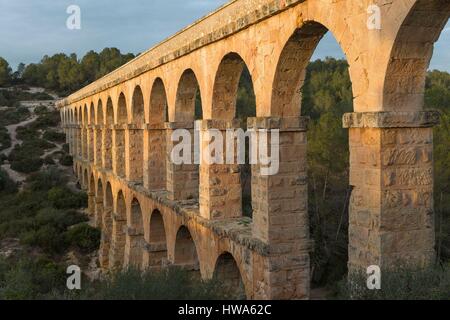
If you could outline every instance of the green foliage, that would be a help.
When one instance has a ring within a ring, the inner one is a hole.
[[[221,299],[223,296],[219,284],[213,281],[207,282],[203,282],[186,271],[175,268],[170,268],[166,271],[157,272],[151,271],[143,272],[133,269],[129,269],[114,275],[109,279],[100,283],[98,286],[89,293],[89,299],[114,300],[188,300],[208,300]]]
[[[58,132],[54,130],[46,130],[43,135],[43,138],[46,140],[58,143],[62,143],[66,141],[66,136],[64,133]]]
[[[23,107],[12,107],[5,110],[0,111],[0,124],[1,126],[5,126],[9,125],[16,124],[25,120],[30,116],[30,113],[28,109]]]
[[[7,194],[9,194],[17,192],[17,186],[15,182],[10,178],[7,172],[2,169],[0,169],[0,193]]]
[[[422,270],[407,268],[398,268],[392,271],[383,271],[381,274],[381,290],[371,290],[367,289],[367,274],[355,274],[340,282],[337,288],[338,297],[342,299],[365,300],[447,300],[450,296],[450,267],[432,267]]]
[[[61,158],[59,162],[61,165],[69,167],[73,165],[73,157],[71,155],[65,154],[61,157]]]
[[[56,290],[60,291],[64,290],[66,279],[65,269],[51,260],[44,258],[32,259],[34,258],[23,258],[17,261],[9,259],[0,259],[0,300],[20,300],[41,299],[51,291]]]
[[[80,251],[86,254],[94,251],[99,248],[100,244],[101,233],[99,229],[91,227],[87,224],[83,223],[75,226],[71,228],[64,234],[66,243],[70,244],[70,246],[75,247]]]
[[[0,127],[0,151],[4,150],[10,147],[11,147],[11,139],[9,133],[5,127]]]
[[[87,197],[85,193],[75,193],[71,191],[65,187],[54,187],[48,191],[48,199],[52,204],[56,208],[58,209],[77,208],[87,207]]]
[[[4,58],[0,57],[0,86],[4,86],[9,85],[11,80],[11,76],[12,70],[8,63]]]
[[[44,56],[40,63],[36,64],[30,64],[23,69],[22,79],[26,84],[42,86],[48,89],[53,90],[63,95],[66,95],[71,92],[75,91],[91,82],[96,80],[134,58],[134,54],[121,54],[119,50],[115,48],[106,48],[99,53],[91,51],[86,54],[80,61],[75,54],[67,55],[62,53],[51,56]]]

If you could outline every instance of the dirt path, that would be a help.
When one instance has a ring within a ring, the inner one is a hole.
[[[27,126],[27,125],[32,123],[33,122],[37,119],[37,116],[33,115],[33,116],[24,121],[17,124],[6,126],[6,128],[10,136],[11,140],[11,147],[2,151],[2,154],[9,156],[11,152],[14,148],[17,145],[22,143],[22,141],[17,139],[17,129],[18,127]]]

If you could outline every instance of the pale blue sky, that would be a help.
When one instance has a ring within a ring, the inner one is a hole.
[[[70,53],[74,52],[81,56],[91,49],[99,51],[105,47],[117,47],[123,52],[130,52],[137,53],[145,50],[228,1],[226,0],[76,0],[0,0],[0,55],[7,59],[14,68],[21,62],[27,63],[38,62],[44,54],[52,54],[60,52]],[[450,22],[441,36],[440,40],[436,46],[431,68],[450,71]],[[313,58],[322,58],[326,56],[342,57],[342,51],[329,33],[320,44]],[[72,4],[81,6],[82,22],[82,29],[74,31],[66,29],[67,7]]]

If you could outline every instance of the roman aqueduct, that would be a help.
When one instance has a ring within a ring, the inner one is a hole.
[[[350,130],[350,183],[353,187],[349,210],[349,270],[364,270],[372,264],[387,267],[400,263],[424,266],[434,260],[433,177],[433,145],[432,128],[439,120],[437,113],[423,110],[425,77],[436,42],[450,15],[450,0],[235,0],[179,32],[113,72],[58,102],[71,153],[74,157],[74,171],[89,196],[89,210],[102,230],[101,263],[105,269],[132,265],[144,268],[160,268],[172,265],[180,266],[207,279],[214,276],[235,288],[240,288],[249,299],[308,299],[310,291],[310,254],[314,244],[310,241],[307,205],[306,120],[301,116],[300,91],[305,75],[305,70],[317,45],[327,31],[332,33],[340,45],[348,61],[354,99],[354,113],[344,115],[344,127]],[[280,172],[273,176],[261,176],[256,166],[251,169],[253,218],[242,217],[242,190],[238,165],[174,165],[167,156],[173,145],[170,135],[176,128],[193,129],[196,94],[200,94],[202,105],[201,130],[233,128],[235,124],[237,86],[244,66],[250,71],[256,99],[257,117],[247,120],[250,128],[280,129]],[[381,28],[370,28],[368,8],[374,4],[380,8]]]

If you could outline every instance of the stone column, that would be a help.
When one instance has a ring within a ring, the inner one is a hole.
[[[240,128],[240,122],[236,120],[231,121],[217,120],[203,120],[196,122],[200,124],[201,147],[200,156],[201,160],[200,171],[200,193],[199,198],[200,214],[203,218],[210,219],[224,219],[238,217],[242,217],[242,192],[240,172],[240,166],[236,161],[236,156],[232,164],[226,164],[226,129],[236,129]],[[211,141],[214,130],[218,130],[222,134],[223,140],[223,151],[222,164],[210,164],[206,163],[203,154],[206,154]],[[237,155],[237,148],[235,148],[235,155]]]
[[[144,269],[155,271],[161,271],[162,267],[168,264],[167,255],[167,246],[165,242],[158,242],[150,243],[144,240],[143,249],[143,265]]]
[[[112,162],[113,168],[113,173],[120,177],[125,177],[125,129],[120,125],[114,126],[112,144],[113,142],[113,164]]]
[[[188,144],[188,148],[191,147],[193,157],[194,157],[193,133],[194,123],[192,122],[165,122],[166,134],[166,169],[167,173],[166,180],[167,185],[166,186],[170,200],[184,200],[197,199],[198,197],[199,180],[198,175],[198,165],[194,164],[185,164],[178,165],[174,164],[171,158],[171,154],[174,147],[181,142],[172,142],[172,136],[173,132],[178,129],[184,129],[189,131],[193,141],[183,141],[182,143]],[[192,163],[194,159],[192,158]]]
[[[101,244],[99,254],[100,266],[104,269],[109,269],[109,255],[111,246],[112,228],[112,213],[113,209],[110,207],[104,206],[104,210],[102,220]]]
[[[94,130],[94,143],[95,147],[94,154],[94,163],[96,167],[102,167],[102,126],[98,125],[97,125]]]
[[[82,129],[81,125],[77,125],[76,132],[76,149],[77,151],[76,155],[78,158],[78,159],[82,160]]]
[[[126,229],[125,262],[125,266],[133,267],[139,269],[143,268],[144,262],[143,257],[144,239],[144,235],[143,231],[131,226],[127,226]]]
[[[143,173],[144,187],[150,190],[161,190],[166,188],[166,135],[164,124],[159,125],[148,125],[144,131],[143,156],[143,161],[144,169]]]
[[[113,156],[113,144],[112,140],[113,135],[113,131],[110,126],[106,125],[102,131],[102,165],[104,169],[108,170],[112,170]]]
[[[95,219],[94,223],[95,227],[102,227],[103,209],[103,197],[95,197]]]
[[[90,191],[87,193],[88,197],[88,215],[90,216],[94,216],[95,214],[95,193]]]
[[[268,168],[260,163],[252,166],[253,236],[267,245],[269,249],[268,255],[259,257],[257,264],[254,260],[254,282],[260,283],[259,287],[255,289],[255,299],[309,299],[310,283],[310,258],[311,242],[309,232],[309,225],[307,199],[308,194],[307,183],[307,160],[306,156],[307,138],[307,118],[300,117],[286,118],[254,118],[248,119],[248,127],[256,132],[258,143],[258,155],[260,146],[266,145],[268,150],[274,148],[271,152],[272,157],[279,155],[279,169],[272,172],[263,172],[262,168]],[[272,141],[272,135],[276,133],[279,129],[279,140]],[[266,140],[262,139],[264,135],[268,136]],[[279,151],[275,152],[278,145]]]
[[[94,130],[92,125],[89,125],[87,131],[88,136],[87,137],[88,145],[87,152],[88,150],[87,160],[90,162],[94,162],[94,155],[95,145],[94,134]]]
[[[143,129],[134,125],[129,125],[125,133],[125,163],[126,179],[133,182],[138,183],[142,183],[143,179]]]
[[[422,267],[434,262],[435,253],[434,249],[435,239],[433,203],[433,134],[432,127],[439,122],[439,114],[432,111],[423,112],[393,112],[353,113],[344,115],[344,127],[349,128],[350,144],[350,184],[354,187],[351,197],[349,211],[349,272],[366,272],[368,266],[379,265],[383,270],[402,266],[409,267]]]
[[[110,269],[115,270],[120,270],[124,265],[125,250],[126,236],[125,230],[126,226],[126,218],[122,218],[119,214],[115,213],[113,216],[112,231],[112,238],[110,250],[109,261],[109,265]]]
[[[82,144],[81,142],[82,150],[82,158],[84,161],[88,160],[88,130],[86,126],[83,126],[81,130],[82,134],[81,139],[82,137]]]

